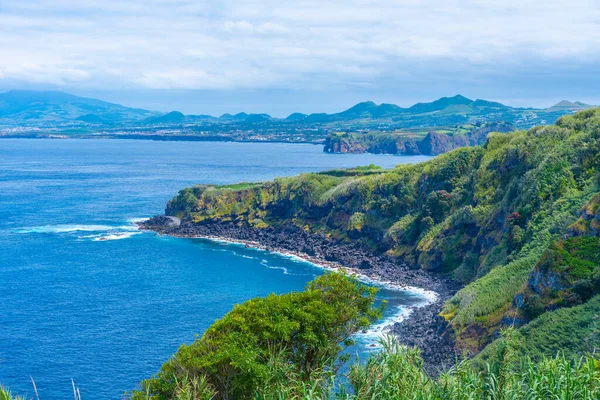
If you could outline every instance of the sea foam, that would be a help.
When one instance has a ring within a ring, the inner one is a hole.
[[[304,258],[300,255],[289,252],[268,250],[264,248],[247,243],[215,237],[201,237],[202,239],[221,244],[229,245],[250,247],[256,250],[273,253],[300,263],[306,263],[323,270],[334,271],[342,270],[350,272],[353,275],[360,281],[369,285],[397,292],[408,292],[417,295],[423,300],[411,306],[398,306],[394,312],[383,319],[366,331],[355,334],[355,338],[368,349],[375,350],[381,348],[380,339],[390,332],[393,325],[403,321],[416,309],[431,303],[438,299],[438,295],[436,292],[417,287],[403,285],[389,281],[370,277],[359,273],[355,270],[349,270],[341,266],[337,267],[332,264],[325,265],[320,263],[316,260],[311,260]],[[289,274],[288,270],[283,267],[270,266],[267,260],[262,259],[261,265],[273,269],[280,269],[284,270],[284,274]]]
[[[98,241],[116,240],[125,239],[137,234],[142,233],[137,227],[136,222],[144,219],[142,218],[133,218],[128,220],[129,224],[113,226],[111,225],[89,224],[69,224],[47,225],[17,229],[13,232],[21,234],[69,234],[85,232],[91,234],[83,235],[78,235],[78,239]]]
[[[143,232],[136,231],[138,232],[132,231],[134,232],[126,232],[110,234],[110,235],[96,237],[91,240],[96,241],[102,241],[119,240],[128,238],[134,235],[136,235],[141,233]]]

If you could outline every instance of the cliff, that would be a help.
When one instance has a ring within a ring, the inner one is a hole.
[[[202,185],[182,190],[167,206],[166,214],[182,218],[182,226],[192,232],[194,228],[218,231],[240,229],[259,237],[262,232],[284,232],[293,228],[316,240],[323,237],[324,249],[347,246],[370,256],[357,267],[370,269],[369,260],[386,260],[385,271],[396,268],[404,274],[407,268],[450,278],[465,286],[445,304],[440,314],[447,323],[444,334],[452,336],[457,350],[477,353],[499,336],[499,330],[516,322],[524,329],[534,322],[538,332],[544,331],[558,340],[566,335],[551,314],[567,308],[585,305],[599,290],[597,259],[590,256],[594,243],[571,241],[574,236],[596,237],[597,196],[600,191],[600,108],[561,118],[555,125],[504,134],[490,133],[483,146],[457,149],[425,163],[399,166],[390,170],[363,168],[302,175],[263,183],[221,187]],[[600,335],[585,334],[574,348],[591,350],[600,345]],[[535,292],[540,296],[540,306],[531,314],[522,300]],[[331,258],[344,262],[346,251],[322,251]],[[532,338],[529,344],[542,354],[547,350]],[[431,136],[431,148],[438,146]]]
[[[408,133],[389,133],[385,132],[365,133],[332,133],[327,136],[324,146],[324,152],[333,153],[364,153],[410,155],[438,155],[460,147],[480,145],[484,143],[488,134],[492,132],[506,133],[513,130],[512,125],[504,123],[488,123],[480,126],[470,127],[468,132],[459,133],[458,128],[453,132],[441,133],[432,131],[421,137]]]

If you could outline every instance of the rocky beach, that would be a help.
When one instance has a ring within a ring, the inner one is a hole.
[[[378,283],[397,288],[422,293],[429,301],[414,308],[407,318],[390,326],[389,331],[395,335],[401,343],[410,346],[419,346],[427,369],[433,373],[438,372],[454,363],[456,359],[451,334],[445,321],[438,315],[442,306],[460,287],[457,283],[442,275],[411,268],[407,265],[384,255],[376,255],[367,249],[354,243],[342,243],[334,241],[322,234],[309,233],[296,226],[290,224],[280,228],[255,229],[251,227],[220,223],[195,224],[185,219],[160,215],[138,223],[140,229],[153,231],[160,234],[186,238],[201,238],[246,244],[246,246],[295,256],[328,269],[334,270],[341,268]]]

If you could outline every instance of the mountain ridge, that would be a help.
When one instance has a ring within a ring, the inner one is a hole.
[[[407,108],[388,103],[377,104],[372,101],[360,102],[340,112],[330,114],[324,113],[307,114],[295,112],[284,118],[276,118],[266,114],[250,114],[243,112],[232,114],[227,113],[217,117],[206,115],[187,115],[175,110],[165,113],[130,107],[97,99],[79,96],[59,91],[12,90],[0,94],[0,124],[9,125],[44,123],[63,124],[74,123],[109,124],[173,124],[206,122],[217,123],[261,123],[266,122],[288,124],[336,124],[365,120],[375,122],[403,124],[408,126],[419,125],[414,119],[431,120],[433,125],[464,122],[468,119],[486,119],[505,120],[509,122],[516,118],[515,114],[522,114],[530,110],[550,114],[563,114],[593,107],[580,102],[561,101],[554,105],[545,109],[511,107],[498,102],[479,99],[473,100],[459,94],[451,97],[443,97],[434,101],[417,103]]]

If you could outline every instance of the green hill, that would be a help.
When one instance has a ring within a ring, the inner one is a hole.
[[[55,91],[10,91],[0,94],[0,126],[12,126],[41,128],[62,127],[69,129],[74,125],[101,125],[133,128],[150,125],[179,127],[183,124],[202,126],[217,134],[226,135],[232,131],[252,131],[250,135],[270,135],[281,133],[289,137],[314,137],[314,132],[321,129],[325,132],[338,131],[350,132],[383,130],[389,132],[399,129],[421,128],[430,130],[439,130],[441,126],[453,128],[461,125],[500,122],[510,123],[517,128],[524,128],[553,122],[561,116],[592,107],[583,103],[563,101],[547,109],[519,108],[485,100],[472,100],[461,95],[446,97],[427,103],[419,103],[407,108],[385,103],[379,105],[371,101],[361,102],[344,111],[330,114],[322,113],[305,114],[293,113],[286,118],[274,118],[266,114],[249,114],[241,112],[234,115],[226,113],[217,118],[207,115],[184,115],[179,112],[161,113],[129,107]],[[192,126],[190,134],[196,134]]]
[[[49,125],[75,121],[79,121],[97,123],[102,121],[110,123],[140,122],[149,117],[156,115],[156,113],[145,110],[127,107],[94,99],[81,97],[57,91],[11,91],[0,94],[0,123],[13,124],[38,124],[42,123]]]
[[[511,124],[503,123],[478,123],[474,125],[459,125],[455,127],[450,127],[428,132],[424,131],[372,132],[358,133],[338,132],[330,133],[325,140],[324,151],[330,153],[363,153],[417,155],[421,154],[428,155],[438,155],[459,147],[480,145],[484,143],[488,134],[492,132],[506,133],[514,129]]]
[[[593,108],[593,106],[580,102],[572,102],[564,100],[546,109],[547,112],[568,111],[579,111],[591,108]]]
[[[539,319],[540,329],[559,338],[565,334],[555,319],[547,317],[561,308],[582,305],[600,291],[600,270],[597,265],[599,220],[596,194],[600,193],[600,109],[592,109],[562,118],[554,125],[489,136],[484,146],[458,149],[421,164],[399,166],[391,170],[357,170],[308,174],[245,186],[241,189],[204,185],[183,190],[167,205],[167,214],[182,217],[186,226],[241,226],[251,230],[282,229],[291,225],[340,243],[351,243],[397,262],[434,273],[446,274],[466,286],[445,304],[441,314],[448,323],[446,331],[455,338],[455,349],[476,354],[494,340],[501,328],[514,324],[525,327]],[[578,343],[564,351],[591,351],[600,345],[599,325],[591,325],[592,332],[568,340]],[[555,355],[528,338],[528,345],[539,354]],[[588,237],[585,242],[577,242],[576,236]]]
[[[143,121],[143,123],[151,125],[164,125],[179,124],[183,123],[185,119],[185,115],[178,111],[173,111],[166,114],[149,118]]]

